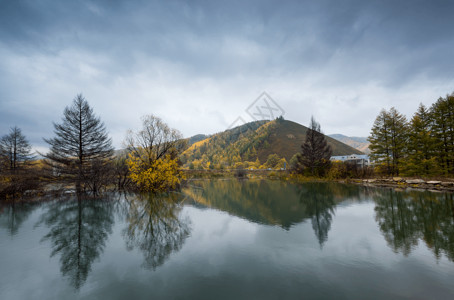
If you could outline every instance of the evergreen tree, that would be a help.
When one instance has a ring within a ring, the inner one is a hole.
[[[387,175],[391,173],[391,140],[390,133],[388,127],[389,122],[388,121],[389,115],[383,108],[376,118],[374,122],[373,126],[371,130],[371,135],[367,138],[370,143],[369,148],[371,152],[370,156],[371,160],[375,162],[385,166]]]
[[[298,158],[298,171],[302,171],[305,167],[310,169],[311,175],[316,175],[321,176],[330,165],[330,158],[332,154],[331,147],[327,143],[325,136],[321,131],[320,124],[316,122],[312,116],[310,126],[306,133],[306,138],[304,142],[301,147],[301,152]]]
[[[408,129],[406,118],[393,107],[387,112],[386,110],[382,110],[376,119],[373,126],[368,141],[372,144],[368,147],[371,151],[371,159],[376,162],[385,166],[385,173],[389,175],[399,175],[399,171],[404,154],[407,141],[407,127]]]
[[[433,129],[435,140],[436,153],[442,169],[445,174],[454,174],[454,93],[443,98],[440,98],[432,105],[431,110],[433,118]]]
[[[45,155],[49,163],[62,178],[75,182],[77,190],[85,189],[89,186],[93,186],[93,193],[97,193],[97,186],[90,183],[97,179],[93,175],[95,170],[105,164],[107,160],[111,158],[113,151],[110,138],[109,138],[103,123],[94,115],[93,110],[81,94],[78,94],[74,100],[71,106],[65,108],[61,124],[53,123],[54,129],[55,137],[50,139],[44,139],[50,146],[50,152]]]
[[[435,140],[432,134],[431,128],[432,126],[432,116],[429,110],[422,104],[421,104],[411,120],[409,125],[408,148],[408,156],[405,162],[405,173],[408,175],[433,175],[437,173],[436,157],[434,155],[434,150]]]

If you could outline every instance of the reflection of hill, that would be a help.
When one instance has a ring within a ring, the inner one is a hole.
[[[51,256],[60,254],[61,271],[63,275],[69,277],[72,284],[77,290],[83,285],[87,278],[93,263],[100,255],[103,252],[108,235],[111,231],[114,222],[113,209],[113,202],[106,200],[100,200],[82,199],[79,195],[78,200],[56,201],[49,204],[48,211],[44,216],[43,221],[50,227],[50,231],[42,240],[50,240],[53,249]]]
[[[295,186],[277,181],[248,181],[226,180],[214,180],[210,181],[198,182],[193,184],[203,189],[197,189],[193,187],[184,188],[183,192],[197,202],[206,206],[224,211],[236,216],[247,219],[253,222],[281,226],[287,229],[293,224],[301,222],[303,219],[308,217],[304,209],[299,203],[298,191]]]
[[[377,194],[374,198],[376,205],[376,219],[385,238],[391,248],[396,252],[401,252],[407,256],[417,244],[422,239],[438,259],[443,252],[449,260],[454,261],[454,205],[453,194],[442,194],[427,192],[398,192],[391,190],[387,190]]]
[[[143,266],[154,269],[163,264],[172,252],[180,250],[190,232],[189,224],[189,220],[180,218],[180,212],[182,207],[178,202],[178,194],[154,196],[150,195],[146,196],[133,196],[128,200],[129,208],[127,216],[128,227],[124,230],[124,234],[128,249],[138,248],[142,251],[145,261]]]
[[[288,230],[294,224],[302,222],[306,219],[311,219],[318,238],[323,243],[326,239],[335,205],[340,201],[359,196],[360,188],[356,186],[351,186],[333,183],[308,183],[296,185],[285,182],[264,180],[260,181],[250,180],[241,181],[235,180],[215,180],[197,182],[192,186],[183,189],[183,193],[194,201],[202,205],[221,210],[253,222],[272,225],[278,225]]]

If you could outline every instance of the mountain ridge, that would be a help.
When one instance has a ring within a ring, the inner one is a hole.
[[[351,137],[341,134],[330,134],[329,137],[331,137],[358,150],[365,153],[365,154],[369,154],[370,153],[370,149],[369,148],[370,142],[368,142],[366,137]]]
[[[295,154],[300,152],[301,146],[304,141],[308,127],[295,122],[280,118],[271,121],[267,120],[256,121],[250,122],[222,132],[207,136],[206,135],[199,135],[189,138],[188,141],[197,141],[188,144],[189,147],[183,152],[180,158],[186,168],[194,164],[203,168],[223,167],[233,166],[238,163],[253,162],[257,165],[264,164],[271,155],[276,154],[282,162],[289,162]],[[327,142],[331,147],[334,155],[364,154],[362,152],[335,139],[325,135]],[[204,136],[207,138],[201,139]]]

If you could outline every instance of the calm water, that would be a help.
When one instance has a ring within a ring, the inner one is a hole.
[[[311,183],[296,185],[275,181],[252,181],[221,180],[194,182],[181,192],[155,198],[133,195],[112,195],[102,200],[57,199],[37,204],[0,205],[0,299],[262,299],[454,299],[454,200],[452,194],[421,192],[398,192],[390,190],[329,183]]]

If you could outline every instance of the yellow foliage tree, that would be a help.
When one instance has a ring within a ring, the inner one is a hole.
[[[169,128],[161,119],[155,116],[149,115],[142,118],[143,126],[142,130],[135,132],[130,131],[126,139],[127,147],[129,153],[127,164],[130,172],[129,177],[137,186],[140,190],[150,192],[160,192],[175,188],[180,182],[183,176],[179,165],[178,154],[185,146],[182,141],[182,135],[177,130]]]
[[[176,188],[183,177],[182,171],[180,169],[177,159],[171,159],[170,154],[161,159],[156,160],[149,164],[144,163],[143,159],[130,153],[127,162],[130,172],[130,179],[138,186],[140,190],[151,192],[160,192]]]

